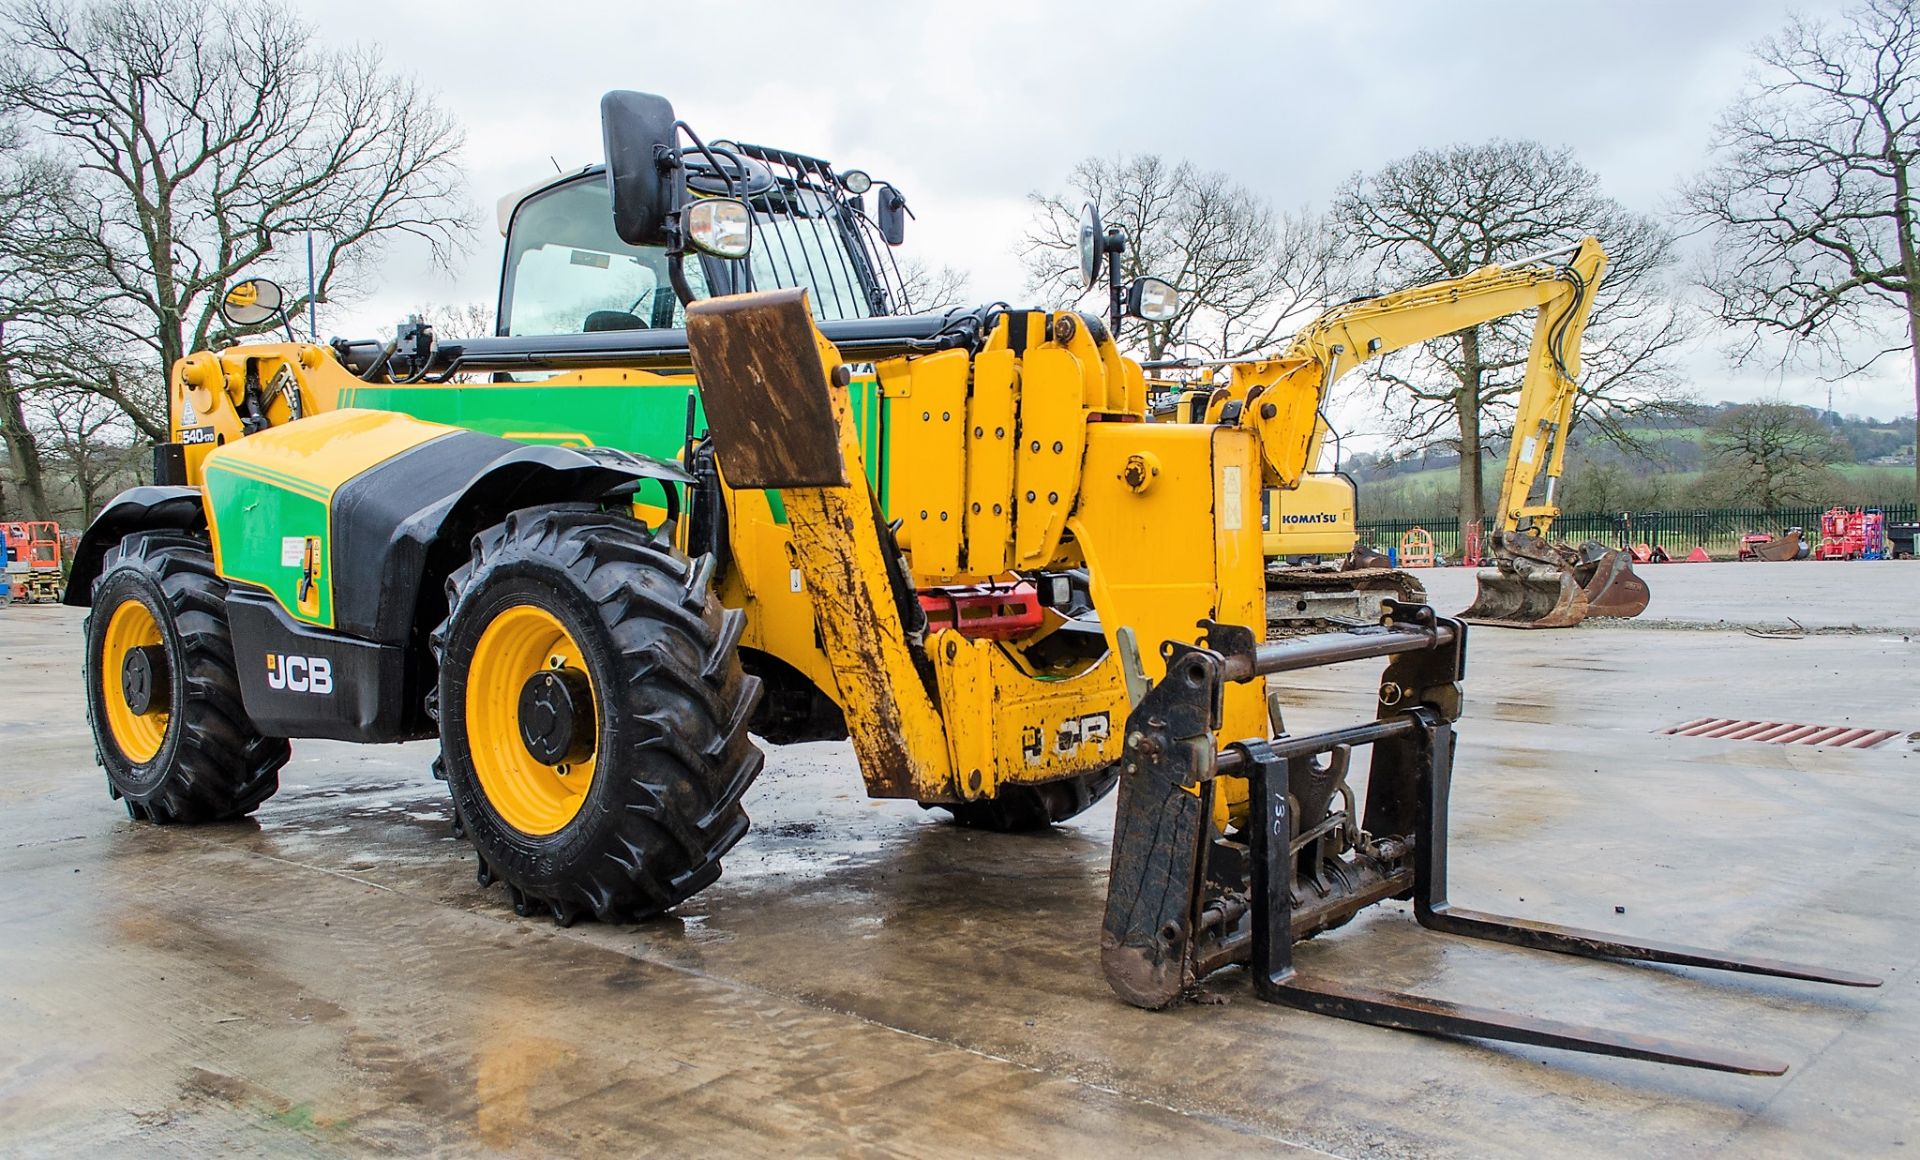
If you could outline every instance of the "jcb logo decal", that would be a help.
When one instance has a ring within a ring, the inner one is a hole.
[[[331,664],[329,658],[269,653],[266,657],[268,686],[275,690],[322,695],[330,695],[333,690]]]
[[[1105,712],[1066,718],[1055,727],[1052,739],[1052,754],[1063,757],[1073,753],[1085,745],[1099,746],[1105,744],[1110,735],[1110,716]],[[1029,765],[1040,764],[1047,757],[1047,736],[1040,726],[1028,726],[1023,729],[1022,742],[1023,755]]]

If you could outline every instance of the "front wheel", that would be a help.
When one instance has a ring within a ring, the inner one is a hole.
[[[206,539],[177,531],[130,534],[106,554],[101,575],[95,583],[86,628],[86,691],[96,750],[114,796],[124,800],[130,817],[162,823],[193,823],[237,818],[251,812],[278,789],[278,771],[291,755],[286,739],[262,736],[251,724],[242,701],[232,641],[224,610],[226,584],[217,577]]]
[[[689,561],[627,516],[567,505],[519,512],[476,538],[472,562],[450,578],[450,616],[432,636],[440,667],[437,697],[443,764],[461,827],[478,850],[481,883],[504,879],[522,915],[546,908],[563,924],[585,913],[606,921],[633,921],[666,912],[719,877],[720,859],[749,828],[740,799],[762,767],[762,755],[747,734],[760,683],[743,672],[736,652],[743,614],[724,609],[710,593],[707,560]]]

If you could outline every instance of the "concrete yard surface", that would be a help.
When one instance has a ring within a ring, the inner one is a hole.
[[[377,747],[298,741],[280,791],[248,823],[166,828],[129,821],[94,762],[80,684],[81,612],[47,606],[0,608],[0,875],[13,901],[0,915],[0,1153],[37,1155],[380,1154],[892,1155],[1891,1156],[1920,1152],[1920,841],[1919,563],[1647,567],[1659,628],[1473,632],[1454,791],[1453,896],[1462,906],[1866,972],[1886,980],[1874,991],[1578,959],[1426,933],[1394,902],[1298,949],[1301,968],[1324,977],[1762,1053],[1792,1066],[1775,1080],[1386,1030],[1261,1004],[1237,967],[1208,980],[1201,1000],[1155,1014],[1124,1006],[1106,988],[1097,961],[1113,802],[1045,835],[965,832],[911,803],[867,801],[844,743],[775,748],[746,805],[755,822],[716,884],[663,921],[619,927],[516,918],[501,886],[480,889],[426,744]],[[1901,735],[1866,752],[1668,736],[1660,730],[1702,716],[1880,727]],[[1295,732],[1369,716],[1379,661],[1281,677]],[[1470,571],[1430,573],[1437,606],[1451,613],[1472,596]],[[1794,622],[1810,630],[1800,638],[1748,634]]]

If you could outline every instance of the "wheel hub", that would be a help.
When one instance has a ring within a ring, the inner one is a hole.
[[[595,732],[592,694],[585,673],[570,668],[548,668],[533,674],[523,683],[518,700],[518,721],[522,743],[533,758],[544,765],[557,767],[580,762],[592,754]]]
[[[124,657],[120,675],[123,698],[128,709],[136,716],[145,716],[157,706],[164,706],[171,699],[168,684],[168,671],[163,645],[148,645],[129,648]]]

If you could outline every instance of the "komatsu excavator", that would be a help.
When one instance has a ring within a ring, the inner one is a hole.
[[[768,742],[848,736],[868,795],[917,801],[989,830],[1035,830],[1079,813],[1120,785],[1100,963],[1126,1002],[1164,1008],[1209,972],[1244,961],[1261,997],[1363,1022],[1767,1075],[1785,1066],[1735,1049],[1630,1036],[1312,978],[1293,970],[1290,947],[1388,898],[1410,899],[1423,926],[1573,955],[1679,963],[1865,987],[1877,980],[1837,971],[1632,940],[1452,908],[1446,894],[1446,811],[1469,629],[1423,605],[1389,601],[1367,626],[1265,644],[1260,493],[1305,471],[1325,383],[1402,332],[1443,330],[1473,283],[1367,321],[1354,309],[1202,422],[1148,424],[1144,375],[1115,345],[1125,297],[1147,319],[1165,288],[1113,283],[1107,315],[992,306],[930,314],[902,313],[887,251],[902,227],[898,192],[794,151],[700,139],[662,97],[622,91],[602,100],[607,164],[558,178],[510,204],[498,335],[440,342],[416,325],[384,342],[229,342],[180,360],[169,381],[173,439],[155,452],[160,478],[109,503],[82,538],[65,600],[86,607],[86,700],[108,788],[136,820],[169,825],[243,817],[274,793],[293,739],[436,740],[459,830],[475,851],[480,886],[503,883],[520,913],[631,922],[667,912],[719,878],[722,858],[748,830],[745,804]],[[1367,721],[1310,735],[1278,730],[1278,673],[1370,657],[1388,661]],[[1535,264],[1485,277],[1514,303],[1562,294],[1556,268]],[[235,327],[271,325],[279,295],[258,282],[226,300]],[[1089,223],[1081,264],[1088,282],[1116,238]],[[1372,767],[1356,787],[1352,751],[1368,745]]]
[[[1645,609],[1649,592],[1625,553],[1592,542],[1576,549],[1544,540],[1559,510],[1553,501],[1577,394],[1581,339],[1607,260],[1599,241],[1589,238],[1566,248],[1334,307],[1303,327],[1280,356],[1194,365],[1226,379],[1209,391],[1188,390],[1174,405],[1194,422],[1236,422],[1246,409],[1276,406],[1265,394],[1312,398],[1314,415],[1292,417],[1284,458],[1271,476],[1268,508],[1283,511],[1289,495],[1310,487],[1345,483],[1316,473],[1330,429],[1323,409],[1337,379],[1370,359],[1521,311],[1535,311],[1534,329],[1500,501],[1500,522],[1490,540],[1492,566],[1478,574],[1479,598],[1464,615],[1469,621],[1515,627],[1567,627],[1588,616],[1632,617]],[[1340,569],[1269,568],[1269,632],[1306,624],[1375,619],[1381,598],[1424,601],[1424,590],[1409,574],[1349,558]],[[1533,498],[1535,483],[1544,483],[1544,496]],[[1354,548],[1350,534],[1342,551]]]

